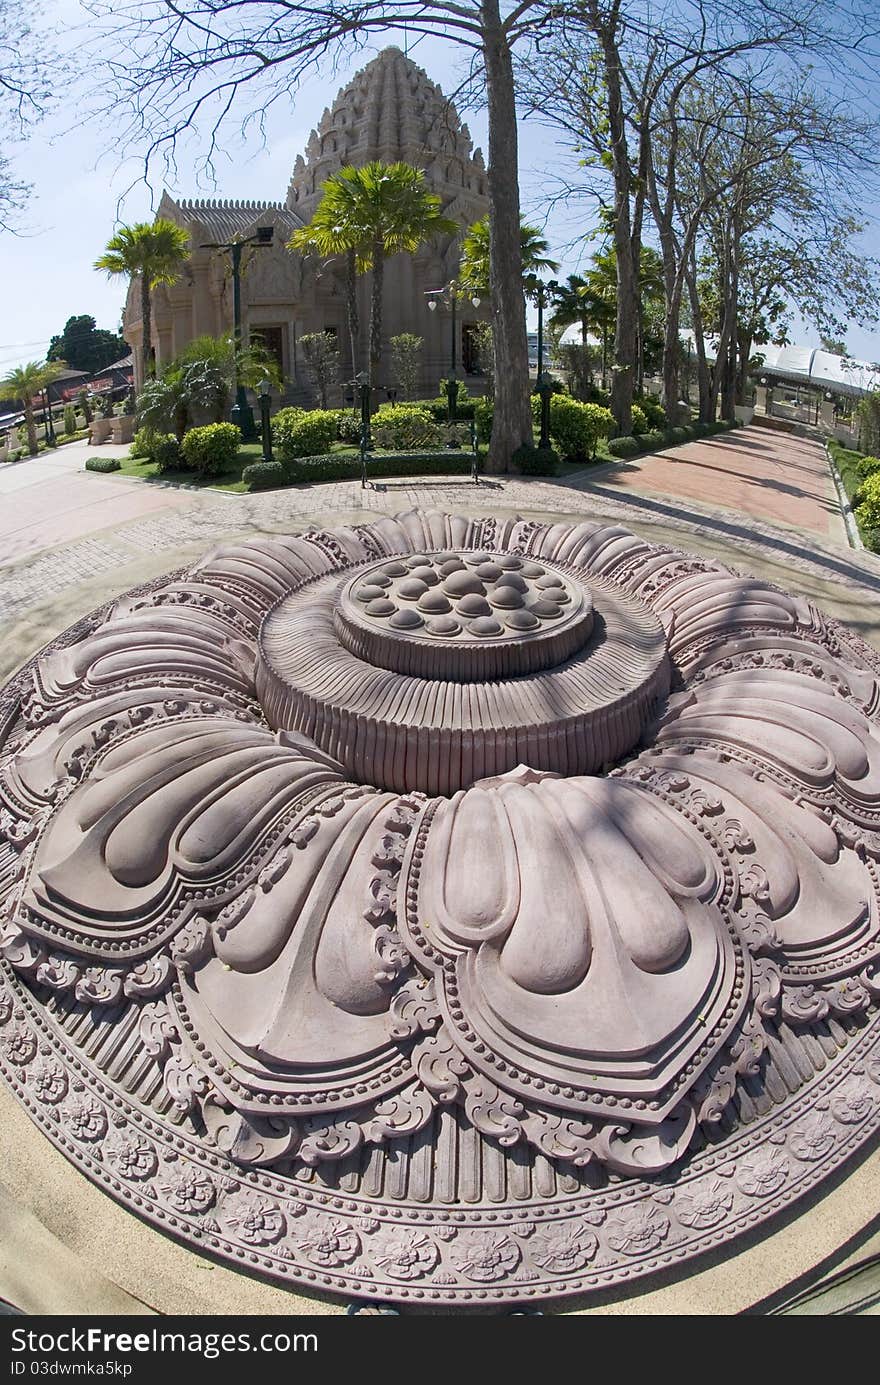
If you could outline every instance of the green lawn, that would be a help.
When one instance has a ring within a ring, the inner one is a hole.
[[[234,462],[220,474],[203,477],[190,470],[169,470],[160,472],[156,464],[144,459],[120,458],[120,470],[112,474],[147,481],[173,483],[202,488],[217,489],[239,493],[248,493],[248,489],[241,477],[243,468],[253,463],[262,461],[262,447],[260,442],[242,444]],[[357,455],[357,449],[343,444],[335,444],[331,450],[343,454]]]

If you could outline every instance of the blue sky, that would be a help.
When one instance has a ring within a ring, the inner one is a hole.
[[[112,282],[90,268],[119,220],[130,222],[149,219],[161,193],[161,181],[150,191],[139,182],[136,162],[121,163],[110,132],[77,118],[85,94],[71,86],[54,116],[39,127],[15,157],[19,171],[34,185],[21,235],[0,238],[0,374],[22,362],[42,358],[52,337],[72,314],[91,313],[101,327],[117,329],[125,293],[124,283]],[[198,185],[193,171],[201,151],[199,138],[182,150],[176,183],[168,188],[177,195],[283,200],[296,155],[303,150],[310,131],[337,90],[372,54],[363,54],[328,80],[314,80],[301,90],[294,103],[279,103],[270,114],[265,148],[253,139],[246,145],[230,145],[217,164],[217,186]],[[535,122],[523,121],[520,128],[522,200],[527,215],[540,225],[546,200],[556,189],[555,176],[572,172],[574,160],[552,133]],[[552,213],[545,231],[564,274],[575,271],[592,246],[566,248],[592,228],[593,202],[587,199]],[[88,35],[77,0],[46,0],[46,24],[57,29],[61,49],[80,53]],[[454,90],[460,77],[454,48],[427,38],[411,46],[412,57],[447,91]],[[851,354],[873,361],[880,360],[880,328],[869,333],[853,327],[846,336]],[[486,147],[485,117],[480,113],[463,112],[476,143]],[[792,333],[795,341],[818,346],[818,334],[798,323]],[[876,219],[864,245],[871,254],[879,251]]]

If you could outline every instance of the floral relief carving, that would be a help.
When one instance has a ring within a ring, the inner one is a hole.
[[[769,1146],[761,1148],[750,1154],[739,1163],[736,1178],[737,1185],[748,1197],[767,1197],[779,1190],[788,1178],[790,1168],[788,1158],[783,1150]]]
[[[71,1154],[124,1200],[190,1219],[224,1240],[222,1254],[257,1250],[293,1278],[319,1270],[452,1303],[464,1292],[499,1301],[534,1284],[562,1294],[592,1267],[621,1279],[735,1229],[743,1205],[769,1216],[795,1186],[823,1176],[880,1119],[880,1062],[871,1055],[849,1072],[850,1051],[869,1044],[880,1000],[880,765],[878,660],[798,598],[710,563],[657,549],[616,526],[487,520],[412,511],[359,527],[225,543],[190,570],[117,602],[38,658],[15,687],[11,735],[0,758],[0,824],[15,871],[1,904],[3,968],[12,990],[0,991],[0,1055],[8,1081]],[[528,683],[538,702],[452,744],[464,682],[443,674],[450,647],[489,649],[475,621],[485,619],[507,698]],[[353,657],[375,693],[394,688],[394,714],[348,733],[302,680],[332,665],[344,684]],[[615,650],[634,690],[608,774],[593,696],[599,647]],[[808,1085],[810,1036],[827,1023],[846,1031],[821,1104],[779,1094],[779,1044]],[[572,643],[554,664],[555,634],[526,676],[515,664],[531,610]],[[127,1072],[142,1082],[153,1125],[125,1117]],[[407,661],[438,662],[418,719],[405,720],[426,689],[408,684]],[[746,1151],[742,1113],[759,1091],[763,1135]],[[287,685],[279,671],[289,618],[300,642]],[[103,1050],[84,1036],[119,1024],[120,1047]],[[471,764],[478,768],[460,784],[443,781],[443,763]],[[546,1218],[543,1202],[575,1200],[578,1214]],[[427,627],[441,615],[460,626],[453,638]],[[403,1202],[419,1215],[396,1223],[387,1210]],[[517,758],[495,762],[504,731]],[[543,728],[537,704],[560,719]],[[718,1168],[700,1162],[730,1147]]]
[[[520,1251],[514,1240],[503,1231],[472,1232],[458,1240],[453,1257],[458,1269],[470,1280],[480,1283],[490,1283],[510,1275],[519,1263]]]
[[[306,1232],[297,1234],[297,1244],[310,1262],[323,1268],[335,1268],[350,1264],[361,1251],[361,1241],[359,1235],[343,1219],[321,1216],[316,1218]]]
[[[236,1233],[247,1245],[262,1246],[274,1244],[284,1236],[286,1229],[286,1220],[278,1204],[269,1198],[258,1194],[242,1193],[228,1198],[224,1201],[221,1211],[222,1225]]]
[[[399,1232],[383,1237],[380,1247],[374,1253],[375,1263],[393,1278],[405,1281],[419,1279],[432,1271],[438,1262],[440,1253],[436,1242],[425,1234]]]
[[[161,1182],[160,1188],[171,1207],[177,1211],[186,1214],[202,1214],[208,1211],[214,1204],[217,1194],[216,1186],[212,1179],[190,1164],[184,1164]]]
[[[607,1242],[613,1250],[632,1256],[645,1255],[655,1250],[665,1241],[670,1229],[670,1220],[662,1210],[651,1202],[642,1202],[630,1208],[625,1209],[609,1218],[606,1233]]]
[[[123,1177],[131,1181],[138,1182],[151,1178],[156,1173],[159,1161],[155,1148],[147,1138],[135,1130],[123,1130],[112,1133],[104,1144],[104,1154],[111,1167]]]
[[[792,1152],[799,1159],[810,1162],[825,1158],[835,1146],[836,1134],[834,1123],[826,1113],[812,1112],[801,1121],[793,1130],[789,1139],[789,1145]]]
[[[593,1259],[598,1249],[598,1238],[583,1226],[570,1223],[561,1223],[537,1233],[529,1243],[529,1256],[534,1263],[553,1274],[573,1274],[581,1269]]]
[[[675,1196],[674,1207],[676,1218],[685,1226],[701,1230],[715,1226],[723,1221],[733,1206],[734,1196],[729,1184],[714,1176],[691,1184]]]

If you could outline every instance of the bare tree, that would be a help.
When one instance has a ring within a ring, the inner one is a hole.
[[[142,147],[147,163],[163,155],[172,165],[179,137],[207,122],[205,163],[208,168],[227,121],[237,112],[245,121],[260,120],[271,103],[296,92],[304,77],[320,66],[324,73],[345,56],[390,30],[438,37],[463,49],[484,86],[489,128],[488,190],[491,244],[491,297],[497,369],[497,405],[488,468],[505,471],[513,451],[532,440],[524,298],[521,280],[517,126],[513,50],[527,47],[561,14],[580,11],[574,0],[401,0],[364,5],[352,0],[316,7],[304,0],[147,0],[120,8],[116,0],[83,0],[88,11],[105,25],[105,112],[112,113],[122,148]]]
[[[28,3],[27,10],[13,0],[0,0],[0,147],[3,151],[0,155],[0,231],[14,231],[18,217],[25,206],[30,187],[15,171],[8,155],[11,147],[25,139],[30,129],[47,111],[51,98],[50,68],[51,53],[46,34],[37,31],[44,16],[39,5]]]
[[[803,124],[793,116],[786,127],[772,94],[794,66],[804,88],[811,63],[821,62],[828,74],[848,72],[852,81],[869,76],[876,57],[876,23],[868,0],[695,0],[660,0],[651,7],[638,0],[592,0],[583,6],[583,24],[558,32],[537,62],[532,59],[524,76],[532,105],[566,133],[589,173],[592,188],[610,180],[612,205],[609,216],[618,271],[617,320],[612,405],[619,428],[628,430],[638,327],[638,267],[645,217],[649,213],[660,243],[665,291],[664,401],[672,407],[679,396],[679,327],[683,295],[689,294],[697,337],[698,373],[705,390],[708,374],[699,323],[695,268],[698,236],[708,211],[723,197],[744,207],[746,182],[756,170],[776,158],[786,137],[796,146]],[[728,156],[734,136],[731,121],[724,118],[724,101],[736,101],[741,111],[750,93],[755,98],[762,72],[773,115],[767,126],[774,139],[767,150],[745,135],[733,166],[716,156],[726,140]],[[735,216],[730,228],[728,271],[731,293],[735,293],[737,225]],[[695,96],[709,89],[718,93],[710,112]]]

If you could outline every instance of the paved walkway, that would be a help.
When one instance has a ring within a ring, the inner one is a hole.
[[[692,443],[605,470],[608,485],[617,489],[669,496],[727,509],[771,523],[797,528],[846,546],[846,532],[823,446],[814,441],[756,426]]]
[[[303,488],[262,496],[246,496],[139,481],[98,473],[83,473],[84,461],[97,450],[83,441],[39,458],[0,468],[0,568],[16,564],[44,550],[70,544],[129,522],[187,511],[190,529],[204,522],[247,523],[252,519],[281,518],[323,510],[360,508],[360,485],[348,482],[322,487],[319,491]],[[569,478],[562,489],[588,494],[638,493],[688,501],[789,527],[846,547],[846,534],[823,448],[814,442],[753,427],[629,462],[616,463]],[[504,480],[497,482],[504,505],[528,503],[536,484]],[[101,456],[127,455],[128,448],[106,445],[99,449]],[[442,488],[458,496],[462,490],[452,483]]]

